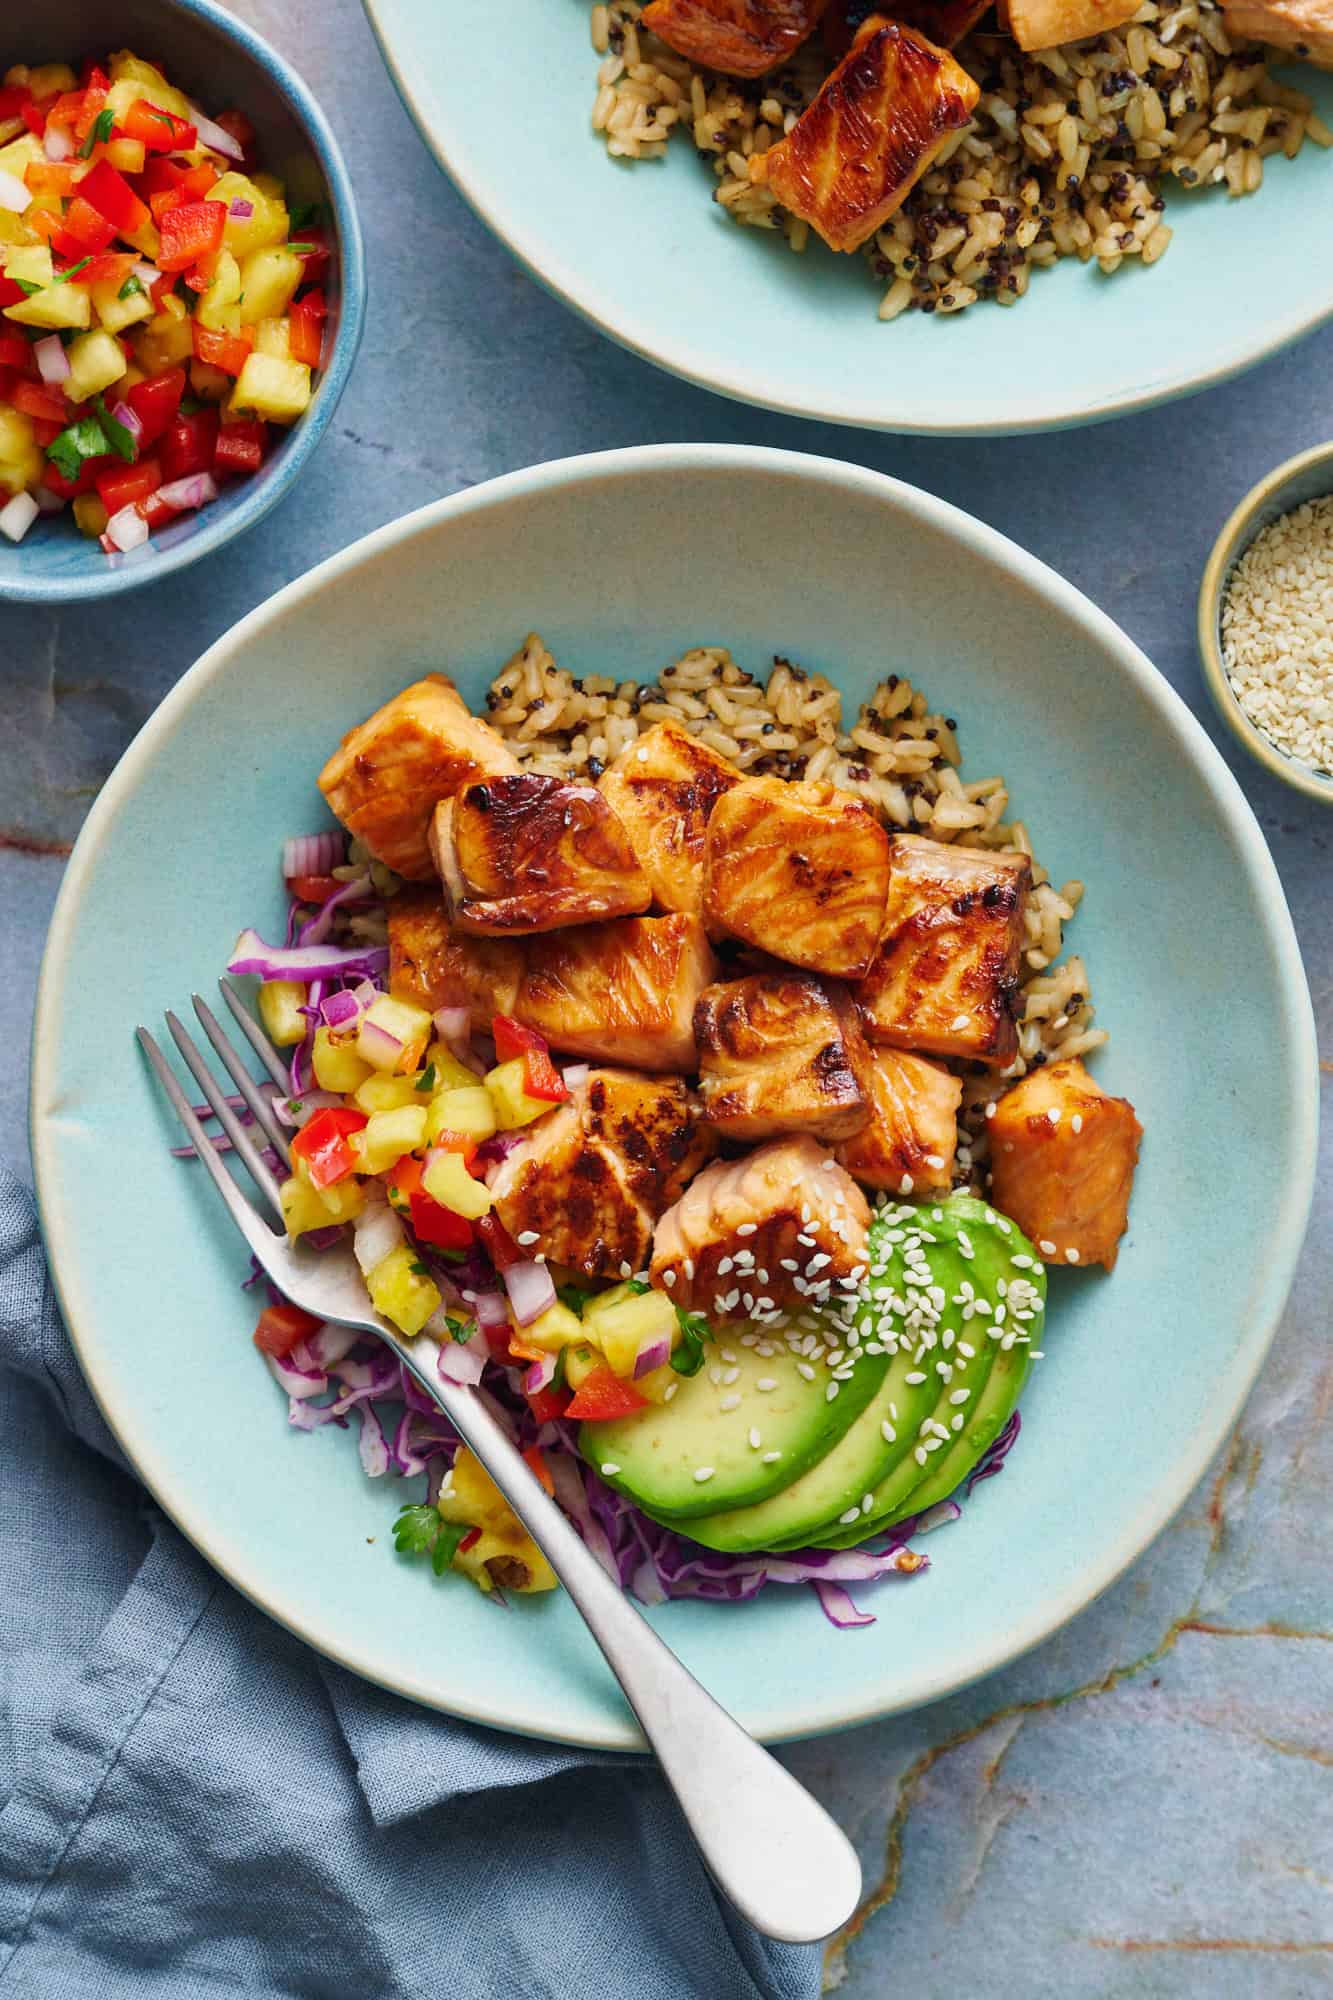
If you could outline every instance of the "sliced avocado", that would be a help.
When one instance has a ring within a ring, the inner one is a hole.
[[[949,1447],[942,1449],[903,1507],[877,1521],[877,1527],[886,1527],[906,1515],[922,1513],[950,1495],[964,1481],[999,1434],[1012,1413],[1031,1365],[1027,1347],[997,1352],[984,1389],[979,1396],[971,1419]]]
[[[825,1455],[849,1430],[880,1386],[890,1363],[887,1353],[863,1356],[830,1398],[831,1377],[821,1365],[809,1380],[801,1371],[802,1358],[788,1350],[780,1335],[762,1335],[769,1354],[741,1345],[740,1334],[752,1330],[740,1326],[706,1347],[704,1365],[693,1377],[680,1377],[673,1398],[612,1422],[583,1424],[579,1438],[582,1454],[601,1476],[653,1517],[671,1522],[763,1501]]]

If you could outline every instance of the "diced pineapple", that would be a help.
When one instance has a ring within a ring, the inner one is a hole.
[[[229,405],[233,413],[251,413],[264,420],[282,424],[294,422],[308,406],[311,398],[311,371],[308,364],[252,352],[245,361]]]
[[[350,1174],[340,1180],[315,1191],[326,1211],[326,1223],[350,1221],[364,1208],[364,1192],[360,1183]]]
[[[199,401],[220,404],[230,391],[232,379],[224,370],[196,359],[191,362],[189,373],[190,391]]]
[[[406,1244],[400,1244],[370,1270],[365,1279],[373,1308],[411,1337],[416,1336],[441,1304],[441,1293],[425,1272],[414,1252]]]
[[[285,202],[285,184],[280,178],[268,171],[260,170],[253,175],[254,185],[267,197],[273,200]]]
[[[565,1352],[565,1378],[569,1387],[575,1391],[600,1367],[605,1365],[602,1355],[595,1345],[589,1341],[585,1327],[583,1340],[577,1345],[569,1347]]]
[[[290,359],[289,320],[285,316],[264,318],[258,321],[255,327],[255,351],[282,359]]]
[[[143,141],[129,138],[120,134],[105,143],[104,156],[109,164],[122,174],[138,174],[144,170],[146,158],[146,147]]]
[[[328,1026],[322,1024],[316,1031],[313,1045],[312,1064],[317,1084],[322,1089],[341,1094],[354,1092],[374,1074],[356,1053],[352,1044],[335,1041]]]
[[[77,529],[84,536],[90,539],[97,539],[107,528],[109,517],[107,507],[95,493],[80,494],[74,498],[71,509]]]
[[[479,1086],[481,1080],[477,1073],[460,1060],[441,1039],[430,1042],[426,1057],[427,1065],[434,1068],[436,1090]]]
[[[30,164],[44,160],[45,156],[41,140],[25,130],[21,136],[0,147],[0,169],[23,181],[26,167]]]
[[[315,1189],[296,1173],[281,1185],[280,1196],[282,1215],[289,1237],[294,1240],[303,1234],[329,1226],[332,1219],[326,1206]]]
[[[0,208],[0,255],[9,247],[23,245],[31,242],[31,231],[25,216]]]
[[[55,273],[50,248],[43,243],[6,249],[3,260],[5,274],[13,281],[44,288],[52,284]]]
[[[251,323],[281,315],[295,294],[303,275],[303,259],[283,245],[270,244],[250,252],[241,264],[242,296],[240,309],[242,323]]]
[[[99,395],[122,377],[126,369],[126,357],[118,342],[111,333],[99,328],[82,334],[71,343],[66,351],[70,372],[63,386],[69,401],[79,403]],[[68,284],[60,289],[68,291],[77,288]]]
[[[91,324],[91,304],[88,288],[72,283],[53,284],[4,309],[5,317],[21,325],[29,325],[48,330],[87,329]]]
[[[437,1506],[442,1519],[480,1529],[480,1537],[467,1549],[455,1554],[453,1566],[468,1575],[487,1593],[497,1586],[531,1594],[556,1588],[557,1580],[549,1564],[470,1449],[460,1448],[441,1488]]]
[[[79,87],[77,75],[69,64],[62,62],[52,62],[33,67],[28,74],[27,83],[35,98],[39,100],[57,94],[75,91]]]
[[[668,1363],[635,1379],[633,1385],[635,1390],[648,1401],[659,1404],[669,1401],[672,1385],[680,1382],[680,1375]]]
[[[412,1152],[424,1143],[426,1118],[425,1106],[409,1106],[373,1113],[366,1126],[349,1137],[348,1142],[356,1158],[358,1171],[370,1174],[382,1174],[403,1155]]]
[[[240,267],[235,257],[225,247],[219,254],[213,281],[200,298],[195,312],[200,325],[209,330],[235,332],[239,327],[241,317],[240,298],[243,287]]]
[[[255,181],[235,169],[224,172],[209,191],[209,199],[226,203],[229,211],[224,231],[224,245],[237,259],[243,259],[252,252],[267,245],[284,242],[288,235],[288,213],[280,195],[269,193]],[[232,204],[238,202],[251,204],[252,214],[239,216],[232,212]]]
[[[357,1051],[374,1069],[391,1072],[415,1072],[433,1027],[430,1014],[408,1002],[381,995],[367,1008],[358,1025]]]
[[[494,1101],[486,1088],[478,1080],[472,1086],[446,1089],[440,1092],[433,1098],[428,1111],[427,1138],[433,1145],[445,1131],[460,1133],[479,1142],[491,1137],[497,1129]]]
[[[122,122],[131,105],[140,97],[192,124],[195,115],[187,98],[167,80],[163,73],[152,64],[127,49],[111,54],[108,72],[111,82],[106,105],[115,115],[117,122]]]
[[[135,356],[147,375],[152,376],[168,371],[193,358],[193,339],[192,322],[181,300],[171,293],[163,298],[160,310],[132,336]]]
[[[674,1307],[664,1293],[650,1292],[618,1298],[608,1305],[595,1298],[585,1307],[584,1328],[595,1337],[613,1372],[624,1378],[632,1378],[638,1354],[662,1341],[666,1341],[668,1354],[678,1331]]]
[[[111,279],[94,283],[90,288],[93,309],[103,328],[112,334],[118,334],[129,326],[151,318],[153,309],[147,289],[141,288],[121,298],[122,281]]]
[[[520,1330],[511,1312],[511,1321],[523,1342],[557,1355],[564,1348],[578,1344],[585,1339],[583,1325],[579,1318],[570,1308],[558,1302]]]
[[[41,482],[44,462],[43,454],[36,441],[32,419],[24,413],[6,404],[0,404],[0,492],[10,495],[27,490]]]
[[[473,1221],[488,1213],[493,1203],[489,1189],[469,1173],[459,1153],[436,1152],[428,1158],[421,1180],[422,1188],[432,1199],[453,1212]]]
[[[420,1075],[393,1076],[372,1069],[354,1088],[355,1102],[359,1108],[370,1114],[411,1106],[419,1106],[428,1109],[428,1094],[418,1088],[421,1081]],[[358,1062],[362,1061],[352,1047],[351,1052]]]
[[[291,980],[274,980],[263,982],[258,991],[258,1009],[264,1026],[271,1040],[279,1047],[296,1045],[305,1039],[308,1023],[300,1010],[307,1002],[307,988],[304,983]]]
[[[485,1084],[493,1100],[497,1125],[500,1130],[517,1129],[532,1122],[554,1108],[551,1101],[530,1096],[525,1089],[526,1070],[525,1059],[520,1056],[498,1065],[486,1074]]]

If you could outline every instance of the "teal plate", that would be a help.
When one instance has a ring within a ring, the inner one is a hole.
[[[957,718],[971,771],[1003,773],[1052,875],[1089,883],[1070,942],[1087,957],[1100,1020],[1113,1034],[1095,1072],[1134,1100],[1147,1131],[1128,1239],[1115,1274],[1056,1273],[1042,1361],[1024,1401],[1024,1434],[1003,1475],[979,1490],[961,1522],[930,1537],[928,1573],[860,1590],[876,1624],[837,1634],[808,1591],[773,1586],[749,1607],[671,1604],[651,1616],[689,1665],[754,1731],[769,1739],[826,1731],[944,1695],[1044,1638],[1109,1584],[1183,1503],[1224,1436],[1266,1351],[1296,1259],[1312,1187],[1316,1072],[1310,1003],[1278,877],[1244,798],[1197,723],[1126,637],[1077,592],[1006,540],[946,505],[880,475],[811,457],[727,447],[663,447],[571,460],[513,475],[426,508],[372,535],[284,590],[211,648],[163,702],[107,782],[69,863],[37,996],[32,1119],[40,1203],[59,1294],[86,1375],[127,1454],[167,1510],[220,1572],[310,1644],[369,1678],[439,1708],[522,1732],[624,1748],[638,1740],[614,1686],[569,1602],[559,1595],[496,1608],[460,1579],[438,1581],[392,1555],[390,1529],[403,1487],[363,1477],[352,1431],[299,1435],[249,1341],[254,1312],[241,1245],[195,1169],[167,1156],[176,1134],[141,1065],[132,1030],[212,986],[242,925],[278,932],[280,840],[325,822],[314,775],[339,735],[415,674],[444,665],[472,699],[533,627],[575,673],[653,674],[694,642],[726,643],[755,670],[779,650],[836,678],[854,705],[890,670],[911,674]]]
[[[664,161],[613,162],[590,127],[598,59],[590,47],[588,0],[511,0],[493,15],[435,0],[364,0],[393,77],[427,144],[484,221],[552,292],[625,347],[696,384],[785,413],[908,434],[1002,434],[1081,424],[1140,409],[1226,379],[1315,328],[1333,312],[1333,275],[1315,224],[1333,198],[1333,155],[1308,143],[1296,160],[1270,159],[1258,194],[1233,201],[1223,189],[1166,194],[1174,240],[1158,265],[1104,274],[1073,259],[1039,275],[1015,310],[981,304],[947,320],[913,313],[885,326],[876,317],[881,289],[858,258],[838,257],[816,241],[798,258],[770,231],[736,228],[711,200],[715,177],[685,138],[673,142]],[[1279,72],[1333,121],[1333,78],[1299,65]]]

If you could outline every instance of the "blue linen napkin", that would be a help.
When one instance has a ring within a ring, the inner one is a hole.
[[[156,1509],[125,1464],[79,1372],[55,1307],[29,1194],[0,1167],[0,1883],[0,1993],[40,2000],[197,2000],[214,1992],[321,2000],[569,2000],[583,1992],[634,2000],[812,2000],[819,1987],[818,1952],[764,1941],[718,1902],[666,1788],[648,1762],[504,1736],[419,1709],[321,1660],[225,1585]]]

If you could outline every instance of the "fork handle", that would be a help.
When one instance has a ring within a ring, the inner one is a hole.
[[[852,1915],[861,1893],[861,1870],[852,1844],[815,1799],[717,1703],[679,1661],[603,1568],[533,1475],[488,1408],[471,1390],[432,1379],[422,1371],[417,1379],[440,1405],[547,1557],[599,1646],[658,1759],[716,1884],[757,1930],[774,1939],[800,1944],[825,1938]]]

